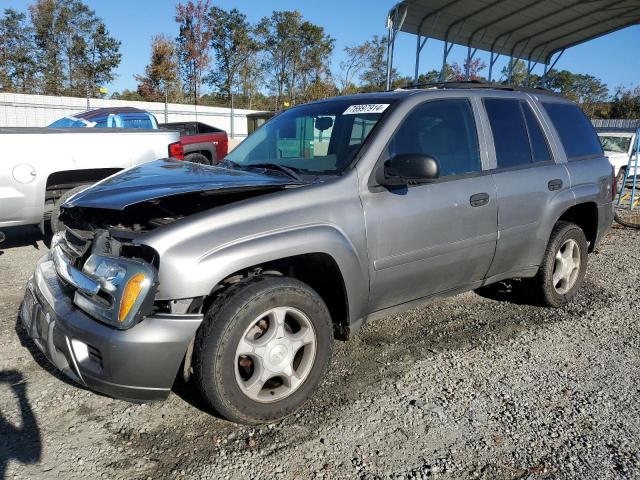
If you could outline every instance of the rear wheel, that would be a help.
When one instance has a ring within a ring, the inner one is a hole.
[[[205,399],[219,414],[232,421],[253,424],[278,420],[297,410],[312,394],[320,383],[330,360],[332,347],[332,324],[327,307],[317,293],[305,284],[295,279],[284,277],[263,277],[256,280],[231,287],[212,304],[196,337],[194,353],[194,368],[199,389]]]
[[[190,162],[194,163],[207,165],[211,165],[211,161],[204,155],[200,153],[191,153],[186,155],[184,160]]]
[[[583,231],[575,224],[569,222],[559,221],[553,230],[538,273],[532,280],[537,300],[546,305],[554,307],[560,307],[571,302],[582,284],[586,273],[588,244]]]

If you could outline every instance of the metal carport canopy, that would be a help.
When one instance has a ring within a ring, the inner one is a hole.
[[[403,0],[392,8],[388,16],[392,46],[396,31],[400,31],[418,35],[418,54],[421,49],[420,37],[432,38],[445,41],[445,49],[448,44],[456,44],[538,63],[549,64],[552,55],[567,48],[632,25],[640,23],[640,0],[420,0]]]

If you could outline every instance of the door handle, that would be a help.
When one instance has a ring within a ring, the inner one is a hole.
[[[490,197],[488,193],[479,193],[472,195],[469,200],[470,200],[470,205],[473,207],[477,207],[485,205],[490,202],[489,201]]]
[[[553,179],[548,182],[548,189],[551,191],[556,191],[561,189],[563,185],[563,181],[560,179]]]

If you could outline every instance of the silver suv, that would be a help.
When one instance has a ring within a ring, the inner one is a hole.
[[[612,169],[588,120],[576,105],[547,91],[449,86],[442,88],[406,90],[335,98],[300,106],[279,114],[244,141],[218,167],[163,160],[128,169],[72,197],[62,208],[61,219],[66,228],[55,237],[50,253],[41,259],[28,285],[19,317],[34,341],[58,368],[81,384],[115,397],[139,401],[165,398],[179,375],[194,382],[212,409],[230,420],[248,423],[272,422],[296,411],[318,386],[330,361],[333,338],[346,339],[369,320],[413,307],[437,297],[457,294],[508,279],[523,279],[539,304],[558,307],[571,301],[584,281],[588,257],[612,223]]]

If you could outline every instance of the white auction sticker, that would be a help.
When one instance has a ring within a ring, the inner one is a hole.
[[[351,105],[344,111],[343,115],[357,114],[361,114],[382,113],[390,104],[359,104],[357,105]]]

